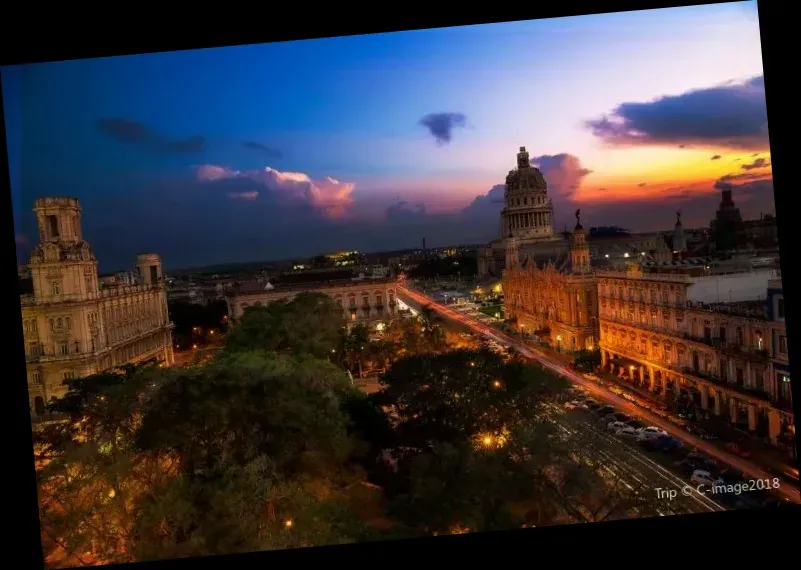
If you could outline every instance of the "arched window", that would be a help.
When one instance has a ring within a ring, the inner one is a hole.
[[[70,317],[66,317],[65,320],[66,327],[67,329],[71,329],[72,327],[72,322]]]
[[[60,283],[57,281],[53,281],[51,285],[52,291],[52,295],[60,295]]]
[[[57,318],[56,321],[56,328],[59,329],[63,328],[63,322],[62,318]]]

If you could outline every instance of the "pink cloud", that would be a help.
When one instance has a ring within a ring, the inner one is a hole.
[[[248,170],[242,171],[216,165],[202,165],[197,168],[196,175],[199,181],[216,181],[234,179],[248,179],[260,184],[280,196],[293,201],[306,203],[322,211],[329,217],[339,217],[345,214],[354,201],[352,195],[356,184],[341,182],[331,177],[315,180],[304,173],[279,171],[270,167],[259,170]],[[236,197],[247,199],[257,199],[258,191],[241,193]]]
[[[247,192],[242,192],[230,193],[228,194],[229,198],[234,199],[249,200],[253,200],[257,199],[259,195],[259,191],[249,191]]]

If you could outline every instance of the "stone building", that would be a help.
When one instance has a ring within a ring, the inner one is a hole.
[[[592,271],[590,253],[584,230],[576,212],[577,222],[570,247],[570,258],[558,266],[552,259],[541,264],[528,254],[521,260],[516,238],[512,234],[507,241],[506,266],[503,275],[504,304],[507,316],[514,319],[522,332],[535,334],[542,338],[547,338],[551,346],[565,350],[593,349],[596,342],[596,329],[597,301],[595,279]]]
[[[476,250],[478,278],[499,278],[505,266],[507,242],[510,236],[514,237],[521,255],[537,260],[548,260],[569,257],[572,239],[569,231],[557,232],[554,227],[554,208],[547,191],[547,185],[540,170],[531,165],[530,157],[525,147],[520,147],[517,157],[517,168],[508,173],[505,183],[504,207],[501,213],[501,233],[499,238]],[[649,252],[664,251],[667,260],[671,258],[671,251],[666,244],[666,236],[656,232],[636,234],[600,232],[594,235],[590,232],[583,237],[588,243],[591,254],[599,264],[625,263],[632,257]]]
[[[765,436],[774,444],[794,430],[792,410],[788,405],[789,385],[789,366],[777,375],[774,362],[783,356],[786,363],[786,336],[782,336],[783,323],[774,322],[763,304],[696,304],[688,301],[688,291],[694,281],[687,275],[646,273],[633,267],[627,272],[597,271],[602,366],[620,374],[662,396],[675,398],[686,397],[697,406],[752,432]],[[780,294],[774,293],[773,304],[779,306]]]
[[[342,309],[347,324],[363,323],[374,329],[381,329],[390,320],[398,317],[397,291],[398,279],[394,276],[379,278],[355,278],[344,275],[331,275],[332,279],[311,281],[290,280],[283,282],[279,279],[274,283],[250,283],[232,287],[226,291],[229,319],[235,324],[247,307],[265,305],[278,300],[291,299],[301,292],[317,292],[329,295]]]
[[[144,254],[137,257],[138,282],[132,286],[126,284],[101,286],[98,279],[97,261],[88,243],[83,239],[80,206],[76,198],[49,197],[36,200],[34,210],[38,219],[39,242],[33,249],[27,266],[29,278],[21,280],[21,306],[31,412],[36,416],[44,415],[46,403],[63,396],[67,389],[63,381],[85,376],[128,363],[140,363],[152,360],[168,365],[173,362],[171,334],[172,324],[169,319],[160,258],[157,254]]]

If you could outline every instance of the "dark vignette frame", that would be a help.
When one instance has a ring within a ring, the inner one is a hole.
[[[775,548],[786,550],[791,544],[801,507],[792,507],[695,515],[558,527],[298,550],[258,553],[133,564],[125,568],[260,568],[272,562],[316,560],[369,561],[374,563],[446,560],[455,564],[465,560],[502,562],[513,559],[546,562],[552,554],[562,558],[580,558],[597,563],[599,558],[643,550],[652,557],[684,557],[691,553],[690,563],[706,557],[718,563],[741,558],[748,547],[759,547],[763,556]],[[296,30],[292,30],[293,19],[283,15],[289,7],[282,7],[282,26],[270,26],[269,36],[260,27],[243,28],[241,16],[233,18],[232,34],[219,34],[221,20],[215,15],[216,33],[206,34],[184,19],[172,23],[161,13],[143,13],[140,27],[137,14],[126,13],[127,32],[111,25],[104,29],[89,23],[102,19],[102,14],[84,14],[72,7],[66,19],[49,8],[50,17],[61,24],[61,34],[53,34],[41,26],[39,18],[18,20],[35,23],[14,38],[15,50],[4,50],[2,65],[286,40],[460,25],[586,14],[590,5],[527,5],[489,14],[472,13],[463,6],[455,12],[412,14],[393,9],[385,22],[356,18],[336,5],[334,14],[324,14],[329,8],[316,8],[317,19],[300,18]],[[10,420],[6,453],[14,453],[7,459],[13,480],[6,484],[6,498],[19,494],[23,501],[6,501],[14,508],[6,516],[14,530],[4,556],[14,559],[15,567],[41,568],[43,564],[29,419],[21,315],[16,295],[7,303],[6,326],[11,330],[14,356],[8,360],[14,376],[5,392],[3,420]],[[770,131],[774,184],[778,153],[779,177],[786,176],[789,153],[783,144],[787,124],[778,117],[783,67],[778,60],[780,54],[779,3],[759,0],[759,15],[767,97],[769,101]],[[800,282],[792,272],[793,213],[789,192],[774,192],[785,290],[796,290]],[[14,233],[9,175],[0,175],[0,196],[6,247],[16,261],[16,249],[10,250]],[[701,3],[680,1],[626,2],[621,0],[592,5],[592,13],[658,8]],[[8,172],[4,117],[0,113],[0,170]],[[787,327],[795,331],[798,302],[792,295],[785,308],[791,315]],[[70,38],[82,37],[81,31],[96,35],[92,43],[70,43]],[[798,416],[800,388],[793,388],[794,412]],[[800,346],[788,332],[793,359]],[[18,282],[6,261],[8,282]],[[338,25],[313,26],[316,21],[333,21]],[[174,33],[178,30],[198,32],[187,37]]]

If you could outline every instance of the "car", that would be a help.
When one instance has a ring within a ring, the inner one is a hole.
[[[564,404],[564,408],[568,410],[573,410],[579,407],[579,403],[574,401],[570,401],[572,402],[567,402]]]
[[[630,427],[625,424],[625,423],[617,421],[611,421],[607,426],[607,430],[611,432],[615,433],[620,429],[624,428],[625,427]]]
[[[709,486],[714,485],[725,485],[725,483],[722,479],[714,477],[708,470],[696,469],[692,474],[690,478],[691,485],[705,485]]]
[[[598,403],[593,401],[588,401],[590,402],[585,402],[585,404],[589,410],[597,410],[601,408],[601,404]]]
[[[655,437],[643,439],[639,442],[647,449],[653,451],[673,452],[680,451],[683,447],[683,443],[679,440],[669,435],[663,434]]]
[[[611,414],[604,419],[609,418],[609,421],[617,421],[625,423],[631,419],[629,415],[622,412],[616,412]]]
[[[615,408],[611,406],[607,405],[599,408],[595,411],[600,415],[607,415],[615,412]]]
[[[699,469],[712,472],[711,471],[715,470],[716,466],[715,462],[707,457],[692,453],[689,453],[686,458],[676,463],[676,466],[683,472],[690,474]]]
[[[638,430],[643,429],[645,426],[639,420],[633,419],[626,422],[625,423],[630,426]]]
[[[655,434],[656,436],[661,435],[668,435],[666,431],[658,427],[654,426],[648,426],[638,430],[642,433]]]
[[[727,485],[731,484],[732,485],[744,482],[746,479],[743,473],[734,469],[727,469],[722,471],[719,476]]]
[[[639,436],[638,432],[633,428],[624,424],[621,428],[617,429],[615,433],[616,436],[621,437],[635,439]]]

